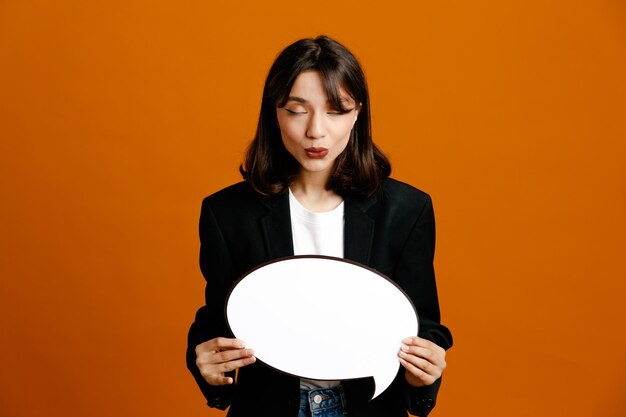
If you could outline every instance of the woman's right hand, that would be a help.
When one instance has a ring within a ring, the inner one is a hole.
[[[230,338],[217,337],[196,346],[195,350],[196,354],[196,364],[205,380],[212,385],[226,385],[234,383],[233,378],[225,376],[225,373],[256,362],[253,349],[245,349],[245,343],[241,340]]]

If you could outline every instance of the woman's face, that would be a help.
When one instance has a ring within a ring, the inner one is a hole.
[[[341,87],[339,91],[344,107],[350,111],[343,112],[330,106],[320,74],[316,71],[307,71],[299,74],[294,83],[286,103],[282,108],[277,108],[277,118],[283,142],[287,150],[300,163],[300,173],[318,173],[326,176],[330,175],[335,159],[347,146],[352,128],[357,119],[357,110],[355,101]]]

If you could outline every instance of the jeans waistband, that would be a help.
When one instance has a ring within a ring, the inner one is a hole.
[[[347,407],[344,393],[341,384],[334,387],[305,390],[300,389],[300,408],[308,409],[312,412],[327,410],[335,408],[340,409],[345,414],[347,410]]]
[[[339,409],[345,414],[347,409],[346,404],[346,399],[341,385],[329,388],[318,388],[310,390],[300,390],[300,408],[308,409],[312,412],[328,410],[335,408]]]

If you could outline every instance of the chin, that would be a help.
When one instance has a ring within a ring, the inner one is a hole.
[[[313,173],[319,173],[330,172],[331,166],[322,166],[324,167],[316,166],[312,166],[305,164],[306,165],[301,165],[301,170],[306,172]]]

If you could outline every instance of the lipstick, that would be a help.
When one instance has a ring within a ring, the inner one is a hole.
[[[328,153],[330,151],[326,148],[320,147],[310,147],[305,149],[304,148],[306,155],[310,158],[317,159],[321,159],[325,157]]]

